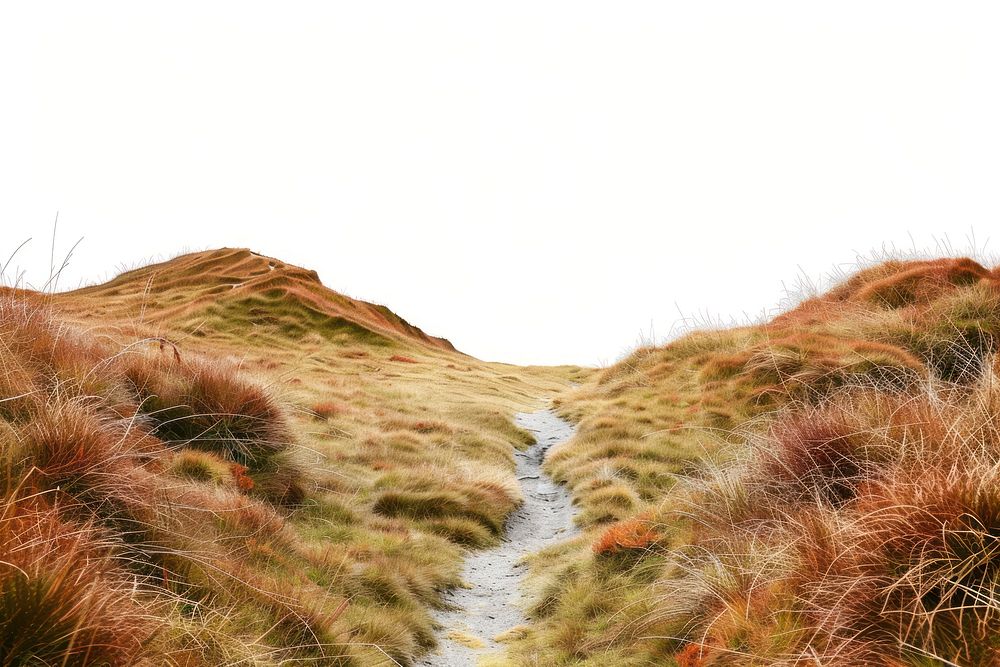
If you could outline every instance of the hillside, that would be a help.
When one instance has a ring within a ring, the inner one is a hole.
[[[195,336],[216,336],[226,333],[238,335],[246,342],[260,341],[265,344],[298,340],[308,334],[320,335],[332,343],[388,346],[415,342],[451,351],[455,348],[446,340],[429,336],[385,307],[349,298],[324,286],[316,272],[304,269],[243,249],[222,249],[186,255],[126,272],[106,283],[55,296],[56,300],[68,310],[88,318],[107,321],[128,318],[167,328],[177,333]]]
[[[244,250],[227,249],[184,256],[125,273],[107,283],[57,295],[6,289],[0,296],[0,442],[3,494],[0,522],[0,665],[421,665],[545,666],[888,665],[1000,665],[1000,361],[1000,273],[969,259],[891,261],[869,267],[765,323],[693,332],[666,345],[643,347],[607,369],[521,367],[477,361],[378,306],[350,299],[324,287],[314,273]],[[511,609],[527,552],[527,621]],[[577,424],[575,432],[544,407]]]
[[[536,409],[583,372],[573,368],[524,368],[479,362],[402,320],[386,308],[350,299],[323,287],[315,274],[242,249],[192,254],[123,274],[106,284],[54,295],[9,290],[0,296],[2,481],[4,510],[0,524],[0,660],[3,664],[124,665],[406,665],[439,642],[430,612],[442,604],[441,592],[457,585],[464,551],[498,543],[506,515],[520,502],[513,453],[533,440],[511,420],[515,411]]]
[[[969,260],[892,261],[866,269],[763,325],[695,332],[665,346],[642,348],[560,399],[561,411],[579,423],[578,435],[549,456],[547,468],[572,489],[584,535],[533,558],[533,625],[512,650],[512,664],[635,665],[992,665],[1000,662],[997,548],[1000,513],[997,349],[1000,324],[1000,281],[996,273]]]

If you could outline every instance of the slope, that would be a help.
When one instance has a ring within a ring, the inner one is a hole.
[[[420,343],[454,352],[454,347],[446,340],[429,336],[384,307],[346,297],[324,286],[316,273],[243,249],[221,249],[190,254],[123,273],[109,282],[58,295],[56,299],[78,314],[99,319],[142,316],[148,322],[163,325],[178,333],[201,335],[232,333],[250,340],[261,339],[266,342],[296,340],[309,333],[322,335],[332,342],[390,346],[394,343]]]
[[[464,551],[498,543],[506,516],[520,501],[513,454],[533,439],[511,421],[516,411],[535,409],[586,371],[574,368],[524,368],[479,362],[401,320],[386,309],[345,298],[323,287],[312,273],[246,251],[222,250],[183,257],[126,273],[105,284],[53,296],[9,290],[0,296],[0,341],[4,350],[0,411],[5,509],[0,527],[0,660],[12,662],[31,653],[53,664],[172,665],[267,665],[280,664],[407,665],[436,644],[430,611],[442,604],[441,592],[458,584]],[[26,624],[39,629],[30,635],[14,631]]]
[[[511,664],[619,665],[824,664],[995,664],[997,560],[993,555],[1000,498],[993,480],[1000,463],[995,357],[1000,340],[1000,284],[997,273],[967,259],[888,262],[865,269],[834,288],[761,325],[692,333],[665,346],[642,348],[559,399],[560,412],[579,423],[577,437],[552,452],[547,469],[572,489],[584,535],[533,557],[533,624],[511,648]]]

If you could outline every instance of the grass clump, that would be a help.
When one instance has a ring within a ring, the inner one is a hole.
[[[661,536],[652,524],[649,516],[639,516],[613,524],[607,527],[593,544],[592,549],[596,556],[611,558],[636,553],[641,553],[653,548]]]
[[[193,446],[219,453],[241,465],[260,466],[292,442],[292,436],[285,416],[276,400],[261,387],[238,375],[234,369],[201,361],[178,361],[158,355],[134,355],[128,361],[124,372],[138,396],[141,412],[155,424],[154,433],[168,443]]]
[[[485,507],[469,500],[458,493],[450,493],[446,491],[388,491],[381,494],[373,505],[373,510],[379,514],[391,517],[405,517],[417,520],[440,520],[467,519],[479,524],[492,534],[497,536],[502,528],[505,513],[495,507]]]
[[[194,450],[181,450],[171,457],[168,468],[171,473],[182,478],[199,482],[211,482],[217,484],[223,484],[227,481],[227,477],[231,476],[232,466],[237,464],[230,464],[211,453]]]
[[[389,360],[393,362],[406,363],[414,364],[419,362],[415,358],[403,355],[396,354],[391,356]]]
[[[37,497],[20,500],[8,497],[0,514],[0,660],[3,664],[116,665],[134,664],[158,625],[112,557],[113,543],[101,538],[99,533],[86,524],[75,526],[59,519],[56,509]]]

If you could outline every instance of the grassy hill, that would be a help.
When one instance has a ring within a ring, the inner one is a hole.
[[[123,274],[105,284],[56,295],[7,290],[0,297],[0,436],[3,458],[0,545],[0,664],[148,665],[406,664],[435,644],[429,613],[445,588],[456,585],[463,551],[497,542],[505,518],[519,500],[512,453],[532,438],[512,424],[512,413],[537,407],[585,373],[575,368],[523,368],[478,362],[384,309],[325,289],[315,273],[240,249],[191,254]]]
[[[316,272],[304,269],[243,249],[221,249],[186,255],[123,273],[106,283],[56,295],[55,299],[69,311],[100,320],[135,319],[174,332],[200,337],[228,334],[239,336],[242,344],[249,342],[267,345],[287,344],[309,334],[340,344],[357,344],[386,347],[416,343],[451,351],[455,348],[446,340],[429,336],[385,307],[349,298],[325,287]]]
[[[1000,561],[996,557],[1000,536],[1000,421],[996,353],[1000,340],[1000,275],[968,259],[884,263],[860,272],[829,291],[764,324],[726,330],[694,332],[666,346],[641,349],[562,398],[561,411],[579,422],[579,434],[549,457],[549,471],[572,487],[584,536],[533,558],[533,622],[512,650],[511,664],[592,665],[992,665],[1000,663]]]
[[[1000,665],[1000,381],[1000,274],[968,259],[887,262],[868,268],[764,324],[692,333],[664,346],[641,348],[608,369],[528,368],[479,362],[379,307],[331,292],[313,273],[244,249],[192,254],[123,274],[105,284],[57,295],[8,290],[0,294],[0,664],[79,665],[407,665],[436,643],[430,612],[458,579],[464,552],[497,543],[519,496],[512,453],[532,441],[510,418],[555,396],[559,412],[579,425],[576,437],[551,451],[545,467],[573,492],[581,534],[530,558],[530,623],[505,634],[507,655],[490,659],[489,665],[678,665]]]

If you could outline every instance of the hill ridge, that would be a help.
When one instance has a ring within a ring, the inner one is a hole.
[[[147,322],[169,324],[197,335],[203,321],[213,319],[213,330],[237,330],[251,337],[275,334],[297,338],[312,332],[331,337],[385,345],[413,343],[454,352],[454,346],[446,339],[429,335],[385,306],[349,297],[323,285],[318,273],[245,248],[221,248],[181,255],[175,258],[124,272],[106,282],[55,295],[55,300],[85,318],[114,316],[133,317],[141,313]]]

